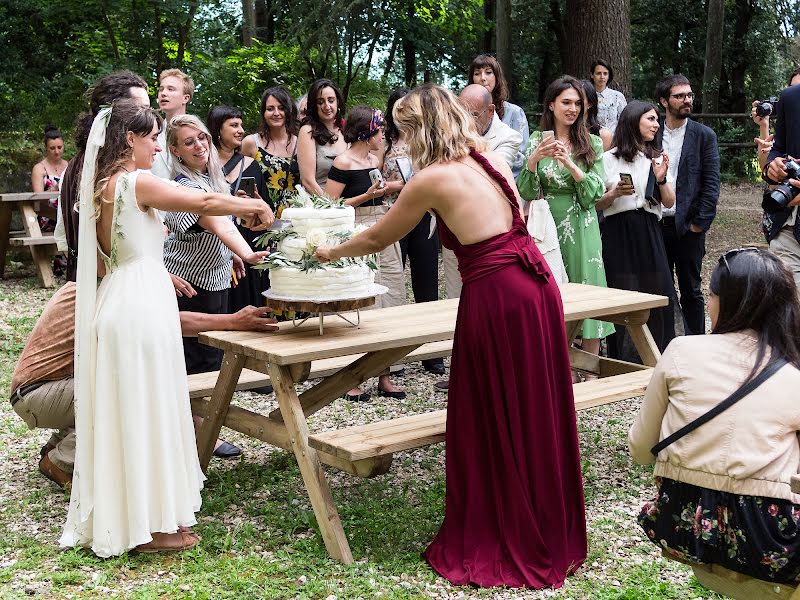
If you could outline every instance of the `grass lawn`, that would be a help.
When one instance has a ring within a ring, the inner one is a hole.
[[[36,470],[39,448],[48,438],[48,431],[29,431],[5,401],[0,402],[0,599],[33,596],[52,598],[116,597],[135,598],[272,598],[331,599],[382,598],[589,598],[606,600],[718,598],[698,584],[686,566],[663,560],[657,548],[648,542],[634,520],[641,504],[655,494],[650,468],[633,465],[626,449],[626,433],[639,405],[635,400],[584,411],[578,418],[585,485],[590,551],[586,565],[559,590],[525,591],[505,589],[482,590],[452,586],[429,569],[419,555],[437,530],[443,514],[444,482],[444,446],[440,445],[396,455],[390,472],[373,480],[361,480],[336,471],[329,471],[330,483],[357,563],[347,567],[328,559],[294,457],[224,429],[224,436],[245,449],[243,461],[212,461],[196,531],[205,538],[197,549],[177,555],[133,555],[101,560],[85,550],[59,550],[57,543],[69,500]],[[52,291],[38,289],[28,260],[21,255],[23,264],[10,263],[9,278],[0,282],[0,391],[7,398],[12,370],[26,338]],[[405,401],[376,398],[367,406],[338,401],[309,420],[314,431],[445,407],[445,396],[432,388],[436,379],[416,365],[411,365],[397,382],[410,393]],[[719,215],[707,242],[706,275],[722,250],[760,240],[758,221],[756,187],[723,188]],[[235,401],[262,410],[275,403],[273,397],[242,392]]]

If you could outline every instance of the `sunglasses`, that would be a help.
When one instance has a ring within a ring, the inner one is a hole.
[[[730,275],[731,272],[730,267],[728,259],[733,257],[741,253],[748,252],[759,252],[759,248],[753,247],[742,247],[740,248],[733,249],[721,255],[718,261],[720,265],[724,265]]]

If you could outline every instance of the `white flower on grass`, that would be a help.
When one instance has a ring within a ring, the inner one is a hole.
[[[306,236],[306,240],[309,246],[315,247],[320,246],[325,244],[327,240],[327,233],[323,230],[316,228],[312,228],[307,231]]]

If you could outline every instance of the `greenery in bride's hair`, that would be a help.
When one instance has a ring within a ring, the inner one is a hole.
[[[276,230],[267,230],[260,236],[254,240],[254,244],[259,247],[271,247],[275,246],[280,242],[288,238],[298,237],[297,233],[292,227]]]

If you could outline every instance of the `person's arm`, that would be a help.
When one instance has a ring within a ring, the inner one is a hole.
[[[548,147],[548,143],[541,144],[541,132],[535,131],[530,137],[526,154],[526,162],[517,179],[517,187],[522,198],[529,201],[537,199],[541,190],[541,182],[538,173],[538,162],[546,155],[544,151]]]
[[[31,185],[33,193],[39,193],[44,192],[44,184],[43,180],[45,172],[44,167],[41,162],[35,165],[32,170],[31,175]]]
[[[624,109],[627,105],[627,101],[623,93],[617,90],[619,100],[617,104],[617,111],[615,121],[618,123],[622,113]]]
[[[592,209],[602,197],[605,190],[602,142],[597,136],[591,136],[592,144],[595,154],[595,159],[590,168],[584,172],[572,159],[569,153],[561,144],[555,154],[555,158],[560,159],[575,181],[578,202],[584,210]]]
[[[696,233],[708,230],[715,218],[720,189],[720,162],[716,134],[711,130],[706,128],[702,139],[701,158],[702,171],[700,185],[699,211],[688,227]]]
[[[603,127],[602,126],[599,132],[599,136],[603,143],[603,150],[606,151],[610,149],[613,142],[613,134],[610,129]]]
[[[244,261],[252,265],[262,262],[265,257],[269,255],[269,251],[254,252],[247,242],[243,237],[230,218],[226,216],[205,216],[199,218],[197,222],[201,227],[217,236],[223,244]]]
[[[322,188],[317,184],[316,177],[316,145],[311,136],[311,125],[304,125],[299,131],[297,143],[297,158],[300,175],[301,185],[310,193],[320,195],[324,194]]]
[[[766,164],[762,169],[765,181],[770,184],[775,185],[784,179],[786,175],[783,163],[783,159],[787,154],[787,137],[785,111],[786,89],[781,94],[775,113],[775,127],[773,144],[766,160]],[[782,159],[773,163],[776,158]]]
[[[253,135],[246,136],[243,141],[240,150],[241,154],[248,157],[255,158],[258,148],[255,138],[257,134],[251,134]]]
[[[676,200],[676,196],[672,185],[666,182],[666,180],[669,164],[669,157],[666,152],[662,152],[660,165],[656,163],[657,159],[652,159],[651,161],[656,181],[656,188],[655,193],[661,204],[667,208],[674,206]],[[664,181],[663,185],[658,183]]]
[[[421,171],[410,182],[405,185],[393,207],[375,224],[345,243],[332,247],[319,247],[315,254],[321,260],[328,261],[337,260],[343,257],[362,256],[380,251],[402,238],[416,226],[430,207],[431,190],[425,172]]]
[[[179,312],[182,336],[187,337],[196,337],[200,332],[209,331],[247,331],[268,332],[275,331],[279,329],[274,318],[266,318],[271,310],[266,307],[259,307],[248,306],[232,314],[215,314],[184,311]]]
[[[259,199],[244,197],[234,197],[228,194],[212,193],[177,185],[171,185],[152,175],[144,172],[139,174],[136,180],[136,196],[140,209],[146,210],[149,206],[165,212],[176,212],[191,213],[202,216],[227,215],[234,215],[246,218],[255,217],[257,225],[253,226],[253,230],[267,229],[275,219],[266,203]]]
[[[661,425],[669,403],[669,391],[667,375],[668,368],[672,366],[672,355],[669,346],[655,367],[639,411],[628,433],[628,446],[633,460],[639,464],[653,464],[657,459],[650,451],[660,440]]]

